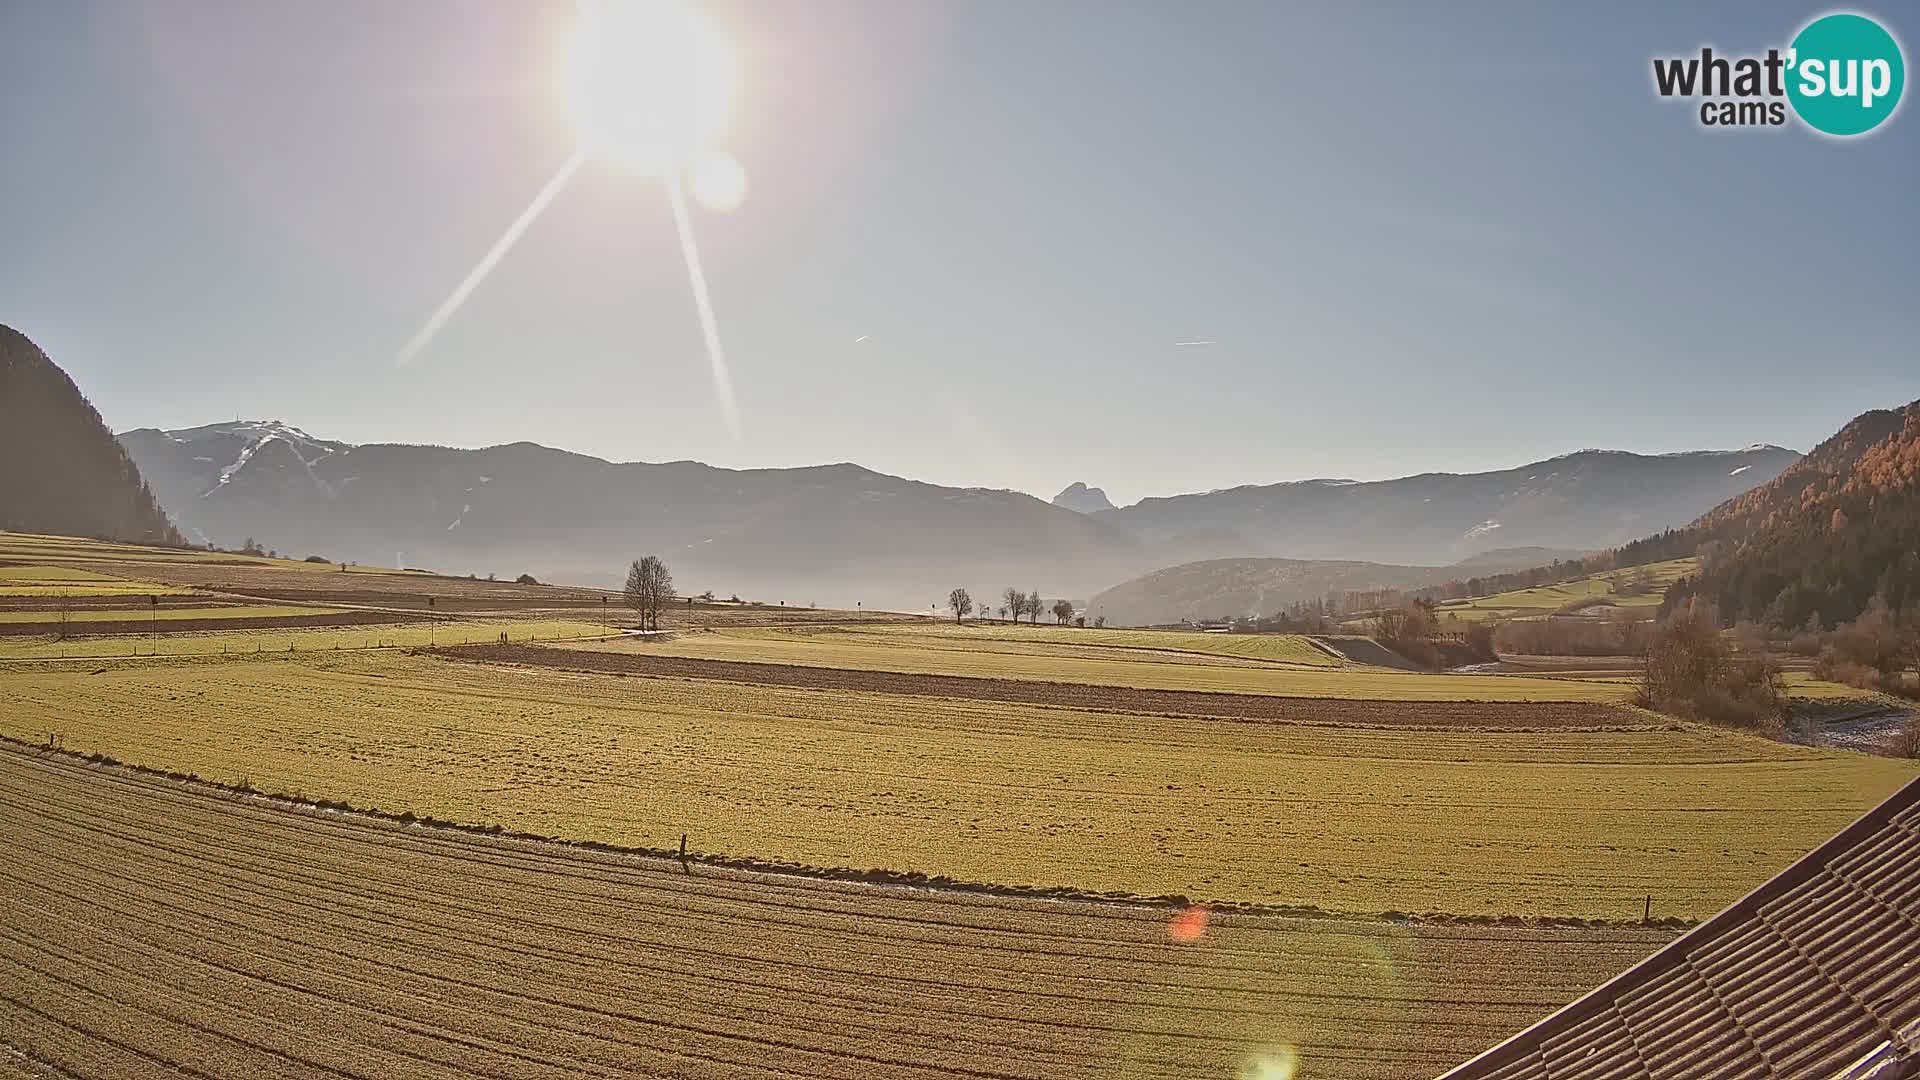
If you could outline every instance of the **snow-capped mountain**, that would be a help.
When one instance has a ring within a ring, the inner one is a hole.
[[[1084,595],[1153,564],[1124,533],[1018,492],[938,487],[842,464],[786,469],[730,470],[692,462],[618,463],[526,443],[476,449],[335,442],[277,421],[226,423],[175,431],[140,429],[120,436],[129,455],[152,473],[161,502],[188,537],[235,547],[248,537],[279,551],[384,565],[396,562],[459,573],[532,573],[543,580],[617,584],[628,561],[653,552],[668,559],[681,589],[780,600],[926,609],[956,585],[994,592],[1016,580],[1056,595]]]
[[[1077,512],[1016,492],[938,487],[843,464],[787,469],[730,470],[691,462],[617,463],[525,443],[474,450],[328,441],[280,421],[245,421],[172,431],[140,428],[120,440],[184,535],[233,547],[248,537],[280,550],[381,564],[396,561],[456,572],[532,573],[544,580],[615,583],[628,560],[651,552],[667,557],[683,585],[766,597],[924,609],[958,586],[989,596],[1010,585],[1080,598],[1157,568],[1204,559],[1266,557],[1440,567],[1501,547],[1589,551],[1683,525],[1713,505],[1771,479],[1798,456],[1778,447],[1651,456],[1615,451],[1583,451],[1509,470],[1472,474],[1429,474],[1379,482],[1321,479],[1146,500],[1125,508]]]
[[[204,516],[198,503],[221,495],[235,485],[258,490],[287,486],[312,488],[322,495],[331,495],[331,488],[314,468],[319,462],[352,449],[349,444],[315,438],[295,426],[276,421],[237,421],[169,431],[147,428],[122,433],[118,438],[136,462],[150,462],[154,470],[147,478],[157,497],[190,540],[221,540],[200,531],[192,522]]]

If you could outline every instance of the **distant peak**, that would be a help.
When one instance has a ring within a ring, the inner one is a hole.
[[[1109,499],[1103,489],[1096,487],[1090,487],[1083,482],[1075,481],[1051,499],[1053,505],[1079,513],[1086,514],[1115,509],[1114,505]]]

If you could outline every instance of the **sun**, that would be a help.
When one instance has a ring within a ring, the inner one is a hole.
[[[649,175],[671,174],[687,166],[723,134],[731,118],[737,82],[736,64],[726,41],[683,0],[583,0],[569,55],[567,73],[568,103],[584,150]]]

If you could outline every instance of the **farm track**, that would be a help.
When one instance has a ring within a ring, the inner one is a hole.
[[[1637,729],[1657,727],[1661,722],[1617,706],[1593,703],[1362,700],[1158,689],[898,672],[548,648],[508,644],[429,648],[421,652],[452,659],[495,664],[505,663],[591,673],[701,679],[802,689],[868,692],[1063,707],[1093,711],[1317,724],[1496,729]]]
[[[0,937],[0,1076],[398,1077],[867,1076],[1002,1078],[1228,1075],[1278,1046],[1297,1046],[1307,1076],[1364,1078],[1427,1076],[1546,1012],[1663,943],[1665,934],[1628,930],[1396,925],[1380,921],[1222,916],[1192,945],[1169,941],[1165,913],[1131,906],[988,897],[716,869],[416,827],[309,810],[51,756],[0,749]]]

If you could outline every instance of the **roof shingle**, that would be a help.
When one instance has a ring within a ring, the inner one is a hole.
[[[1445,1075],[1440,1080],[1911,1080],[1920,1077],[1920,780],[1915,780],[1824,844],[1723,911],[1599,988]]]

